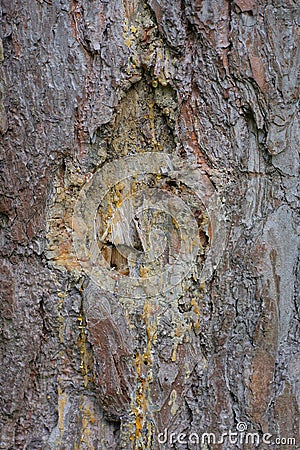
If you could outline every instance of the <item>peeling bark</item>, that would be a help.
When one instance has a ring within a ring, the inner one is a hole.
[[[242,0],[229,1],[101,0],[3,0],[1,5],[0,78],[0,131],[1,353],[1,449],[131,449],[254,448],[252,443],[224,441],[214,445],[201,444],[202,433],[215,433],[217,439],[243,422],[252,433],[270,433],[273,438],[296,438],[288,448],[299,448],[299,292],[298,263],[299,189],[299,7],[295,2]],[[176,258],[187,255],[187,248],[198,250],[193,268],[177,281]],[[139,161],[138,173],[125,178],[130,159]],[[89,224],[88,208],[95,209],[97,234]],[[74,235],[82,252],[92,250],[84,262],[74,249]],[[104,185],[109,188],[96,209],[102,174]],[[159,435],[167,429],[168,437],[174,432],[173,442],[159,443]],[[107,276],[103,284],[93,267],[100,265]],[[149,277],[157,272],[163,275],[147,289]],[[187,437],[200,436],[198,448]],[[140,210],[139,218],[131,214],[133,207]],[[285,444],[278,441],[272,448],[282,449]],[[129,289],[121,293],[118,282]],[[260,440],[259,448],[271,447]],[[141,170],[144,157],[146,170]]]

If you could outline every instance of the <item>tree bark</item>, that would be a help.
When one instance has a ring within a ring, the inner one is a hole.
[[[259,442],[258,448],[284,448],[285,440],[293,450],[299,447],[299,281],[297,277],[299,209],[299,150],[299,5],[293,1],[219,0],[122,0],[1,0],[1,87],[0,92],[1,172],[0,221],[1,252],[1,449],[252,449]]]

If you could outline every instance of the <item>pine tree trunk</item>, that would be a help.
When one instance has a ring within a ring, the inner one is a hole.
[[[241,0],[173,0],[2,0],[0,117],[1,151],[0,241],[1,245],[1,449],[252,449],[259,441],[259,448],[284,448],[285,438],[291,449],[299,447],[299,304],[297,280],[299,139],[299,7],[298,2]]]

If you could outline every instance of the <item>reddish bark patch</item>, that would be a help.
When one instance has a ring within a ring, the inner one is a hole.
[[[101,398],[104,409],[107,415],[112,418],[119,418],[129,408],[131,399],[131,386],[133,379],[133,365],[131,356],[121,333],[109,317],[102,320],[92,319],[88,319],[88,328],[97,363],[98,383]]]
[[[254,79],[262,91],[265,91],[266,87],[265,74],[263,63],[261,58],[253,55],[249,55],[250,64],[253,76]]]
[[[253,12],[253,14],[255,14],[257,10],[257,3],[253,0],[236,0],[235,2],[242,12]]]
[[[268,408],[270,402],[272,389],[272,383],[274,371],[275,359],[264,349],[258,351],[253,360],[252,367],[252,374],[250,377],[250,387],[251,391],[250,398],[250,405],[251,415],[256,423],[260,423]]]

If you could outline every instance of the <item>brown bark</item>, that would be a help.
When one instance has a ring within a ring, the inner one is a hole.
[[[299,172],[299,7],[295,1],[219,0],[148,0],[1,0],[0,170],[1,314],[1,449],[66,449],[253,448],[253,444],[225,442],[209,446],[192,444],[191,434],[215,433],[216,438],[243,423],[260,437],[259,448],[271,448],[261,440],[264,433],[271,433],[275,448],[285,448],[276,438],[296,438],[289,448],[299,447],[299,282],[297,277],[299,208],[297,187]],[[159,444],[159,434],[166,430],[178,441]],[[198,253],[193,270],[186,270],[196,249]],[[139,217],[131,216],[131,207],[141,212]],[[98,236],[92,233],[94,215]],[[176,267],[176,258],[188,258]],[[151,286],[149,276],[159,274]],[[97,272],[102,263],[107,272]],[[91,246],[92,235],[98,248]]]

